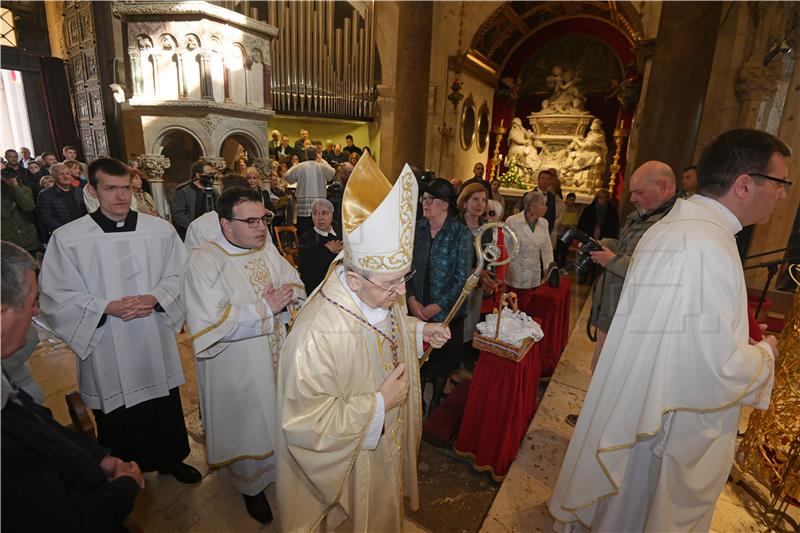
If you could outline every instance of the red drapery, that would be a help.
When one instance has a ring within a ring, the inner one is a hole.
[[[542,362],[540,343],[534,343],[522,361],[518,363],[482,350],[474,371],[464,414],[454,450],[458,455],[472,459],[476,471],[489,471],[494,479],[499,481],[504,477],[517,454],[518,449],[536,410],[536,400]]]

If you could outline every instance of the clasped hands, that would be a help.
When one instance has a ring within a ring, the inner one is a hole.
[[[267,284],[262,293],[262,298],[266,300],[273,314],[277,314],[286,307],[294,299],[292,285],[285,284],[279,288],[274,288],[271,283]]]
[[[153,308],[158,304],[157,298],[149,294],[135,296],[126,296],[118,300],[114,300],[108,303],[106,307],[105,312],[110,315],[121,319],[125,321],[148,316],[153,312]]]

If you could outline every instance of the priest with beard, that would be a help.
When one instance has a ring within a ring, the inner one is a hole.
[[[143,472],[152,471],[171,475],[183,483],[199,483],[202,474],[183,462],[190,452],[178,387],[185,382],[176,337],[183,327],[185,314],[179,300],[181,277],[187,253],[174,228],[165,220],[131,210],[131,175],[126,164],[111,158],[99,158],[90,164],[88,189],[100,204],[97,210],[57,229],[51,237],[42,265],[40,308],[45,320],[76,354],[80,396],[87,407],[93,410],[99,442],[125,461],[135,461]]]
[[[450,336],[449,329],[440,324],[426,323],[409,316],[403,299],[406,282],[410,279],[418,185],[408,164],[392,186],[367,154],[356,165],[344,191],[342,220],[344,249],[331,268],[328,275],[303,307],[282,349],[279,366],[278,393],[277,493],[282,528],[287,531],[401,531],[406,496],[413,511],[418,509],[417,463],[421,426],[419,359],[423,352],[423,341],[440,348]]]
[[[559,531],[708,531],[716,502],[726,483],[733,460],[742,405],[766,410],[770,401],[778,343],[772,335],[757,343],[749,337],[747,292],[735,236],[746,225],[767,223],[777,202],[786,196],[788,147],[770,133],[749,129],[734,129],[720,135],[705,148],[698,165],[698,192],[689,199],[677,199],[672,210],[646,232],[634,251],[619,302],[548,506]]]

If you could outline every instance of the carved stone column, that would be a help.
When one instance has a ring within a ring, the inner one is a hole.
[[[222,157],[203,157],[202,159],[210,164],[214,167],[215,171],[214,187],[217,191],[218,194],[221,193],[221,184],[222,186],[221,178],[225,173],[227,166],[225,159]]]
[[[156,208],[160,216],[167,218],[168,210],[166,206],[166,198],[164,190],[164,182],[163,178],[165,170],[171,167],[170,159],[160,154],[142,154],[137,158],[139,162],[140,167],[149,178]]]
[[[134,97],[141,96],[144,91],[143,78],[141,64],[141,55],[140,50],[136,47],[129,47],[128,52],[130,58],[131,72],[131,83],[132,93]]]
[[[176,57],[178,76],[178,95],[179,99],[187,98],[188,94],[187,87],[186,78],[184,70],[184,63],[182,54],[177,53],[175,57]]]
[[[738,124],[765,130],[764,125],[769,105],[778,90],[778,81],[784,78],[783,71],[783,61],[779,59],[774,60],[767,66],[763,66],[763,54],[754,54],[741,68],[736,84],[736,95],[742,103]]]
[[[262,185],[269,187],[269,181],[272,174],[272,160],[269,158],[253,158],[253,164],[259,172],[261,177],[261,181]]]
[[[210,57],[210,52],[204,51],[200,53],[200,57],[201,99],[212,100],[214,99],[213,88],[213,82],[209,65]]]

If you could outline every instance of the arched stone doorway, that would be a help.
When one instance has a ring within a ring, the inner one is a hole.
[[[171,166],[164,173],[164,184],[167,201],[171,201],[172,195],[176,187],[181,183],[189,179],[191,165],[202,157],[203,149],[198,140],[190,133],[181,129],[173,129],[165,132],[158,143],[162,148],[162,154],[170,159]]]
[[[254,158],[261,158],[261,150],[256,141],[248,135],[241,133],[233,133],[225,138],[221,145],[219,154],[225,161],[226,167],[234,172],[238,173],[237,165],[241,159],[245,159],[248,165],[252,165]]]

